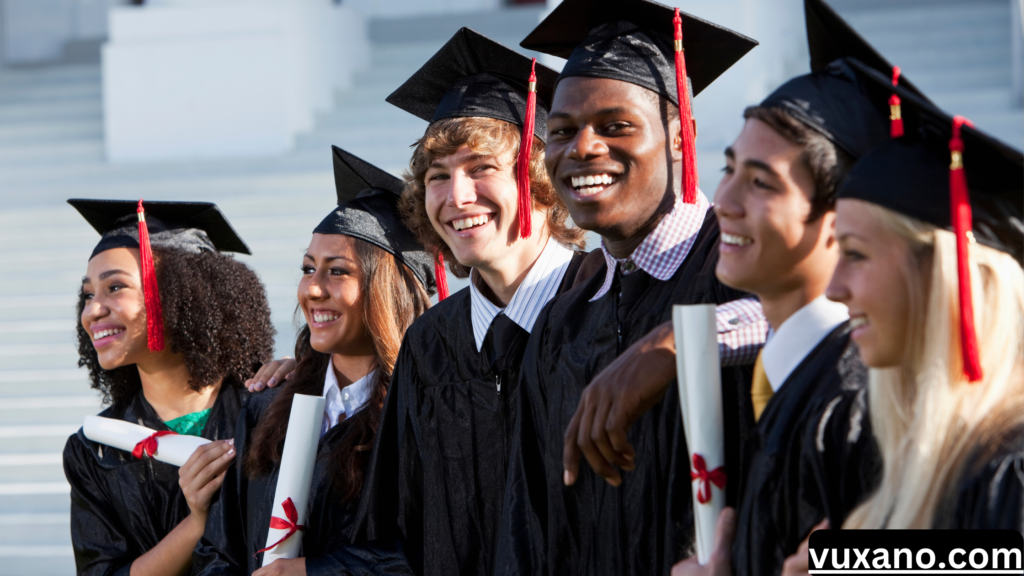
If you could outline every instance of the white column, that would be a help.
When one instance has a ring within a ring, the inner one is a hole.
[[[315,112],[330,110],[335,91],[350,86],[354,72],[368,64],[369,52],[364,18],[349,7],[335,5],[329,0],[161,0],[142,8],[112,9],[110,16],[110,39],[103,52],[105,129],[107,157],[114,162],[151,161],[192,158],[271,155],[288,151],[297,133],[312,128]]]

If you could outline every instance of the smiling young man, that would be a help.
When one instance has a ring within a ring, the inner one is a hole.
[[[402,203],[405,221],[429,251],[443,255],[454,275],[471,278],[469,287],[441,301],[410,327],[398,357],[375,446],[368,467],[357,523],[359,537],[374,539],[400,537],[413,569],[420,574],[492,574],[496,532],[501,513],[511,431],[515,416],[519,361],[540,309],[555,295],[571,286],[582,261],[582,231],[567,226],[567,212],[553,191],[543,165],[547,109],[556,73],[538,65],[533,86],[530,60],[464,27],[397,91],[387,101],[431,122],[413,153]],[[526,128],[530,94],[536,86],[536,128]],[[527,143],[526,156],[517,160],[521,140]]]
[[[880,70],[892,67],[820,0],[809,0],[805,3],[813,73],[792,80],[744,114],[746,122],[740,136],[726,151],[725,173],[715,197],[721,236],[716,274],[725,284],[757,294],[773,332],[758,360],[748,406],[737,406],[756,420],[741,446],[744,473],[728,480],[740,488],[738,523],[732,511],[722,516],[737,541],[719,542],[718,556],[703,568],[692,558],[680,567],[680,572],[767,575],[778,574],[785,560],[823,517],[839,523],[871,486],[876,468],[870,432],[863,428],[865,371],[849,338],[846,307],[825,299],[824,292],[839,255],[834,230],[834,194],[854,160],[890,136],[888,93],[867,87],[848,64],[831,60],[844,54],[864,59]],[[670,324],[661,326],[631,348],[591,383],[574,421],[599,419],[593,444],[608,446],[597,466],[611,467],[634,453],[624,438],[630,424],[671,386],[676,366]],[[574,470],[580,443],[566,439],[565,468]],[[837,453],[822,451],[822,434],[842,435]]]
[[[576,226],[601,234],[604,266],[596,275],[557,298],[545,309],[529,342],[522,369],[520,418],[507,489],[499,553],[499,571],[503,574],[666,574],[674,562],[688,555],[693,543],[690,474],[678,398],[672,390],[636,421],[628,438],[636,448],[630,473],[609,483],[588,469],[562,474],[563,437],[588,382],[638,339],[670,317],[672,304],[729,303],[744,297],[714,277],[719,230],[707,199],[696,187],[693,159],[693,128],[685,82],[679,102],[673,42],[673,9],[643,0],[608,2],[565,0],[523,41],[522,46],[569,58],[557,84],[548,121],[547,169]],[[756,42],[699,18],[682,15],[682,47],[686,47],[686,72],[696,95],[754,46]],[[732,404],[748,377],[754,354],[746,357],[747,369],[731,367],[723,369],[723,393]],[[718,319],[727,327],[747,320],[724,310]],[[722,363],[744,362],[732,356],[748,348],[726,347]],[[578,427],[589,436],[591,420]],[[759,319],[759,306],[745,302]]]

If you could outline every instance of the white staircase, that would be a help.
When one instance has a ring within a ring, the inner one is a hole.
[[[277,355],[291,354],[294,343],[293,315],[300,260],[314,226],[336,204],[329,144],[338,145],[397,174],[404,170],[412,144],[427,124],[382,101],[419,66],[460,26],[469,25],[512,47],[538,22],[539,9],[524,8],[456,17],[376,21],[371,24],[372,64],[359,75],[353,91],[339,94],[334,110],[320,116],[315,130],[299,137],[293,153],[275,158],[113,166],[104,161],[101,80],[99,64],[0,71],[0,333],[0,576],[63,575],[75,572],[70,546],[68,490],[60,460],[66,438],[78,429],[84,416],[101,410],[96,392],[88,388],[85,372],[76,367],[75,297],[90,253],[99,237],[64,200],[75,197],[214,201],[219,204],[255,254],[240,257],[258,272],[268,288],[277,332]]]

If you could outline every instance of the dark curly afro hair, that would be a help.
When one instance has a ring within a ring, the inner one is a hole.
[[[189,384],[196,391],[224,379],[224,384],[239,386],[254,374],[262,364],[272,359],[275,330],[271,322],[270,309],[264,286],[251,268],[227,255],[214,252],[193,253],[175,249],[154,247],[153,252],[164,319],[166,344],[172,352],[183,354],[191,379]],[[79,357],[78,366],[89,368],[91,387],[102,393],[104,404],[124,405],[132,401],[142,384],[135,365],[106,370],[101,367],[90,337],[79,321],[86,302],[84,294],[79,291],[77,326]]]

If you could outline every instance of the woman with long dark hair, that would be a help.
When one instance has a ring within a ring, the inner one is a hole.
[[[297,338],[295,372],[285,385],[252,396],[236,429],[235,445],[243,457],[241,464],[229,470],[219,501],[212,507],[207,529],[195,552],[196,574],[403,574],[409,572],[401,549],[391,543],[353,545],[347,534],[363,482],[363,467],[372,447],[394,365],[406,328],[429,307],[429,290],[434,288],[432,260],[402,224],[396,208],[402,182],[340,149],[333,148],[339,205],[315,230],[302,264],[303,275],[298,288],[298,303],[306,322]],[[326,403],[302,541],[303,558],[277,560],[261,568],[287,427],[294,394],[325,396]]]
[[[73,200],[69,201],[102,236],[89,261],[78,301],[79,366],[88,368],[92,386],[110,406],[100,416],[142,425],[160,432],[199,436],[216,441],[201,447],[182,468],[90,441],[81,429],[67,440],[63,458],[66,477],[71,487],[71,533],[78,574],[177,575],[189,571],[192,550],[204,530],[208,508],[235,453],[230,443],[239,411],[248,394],[241,386],[272,353],[274,331],[264,288],[253,270],[221,252],[250,252],[215,206],[209,203]]]

